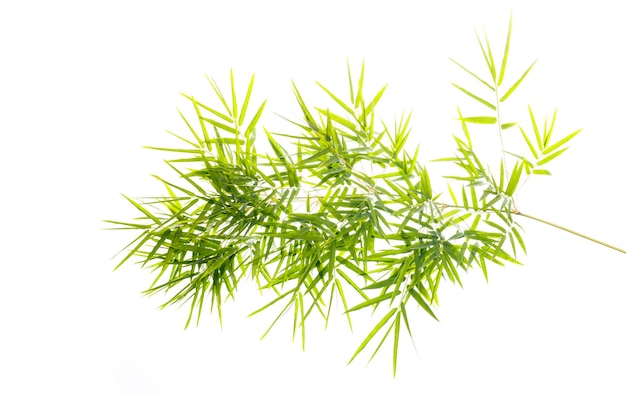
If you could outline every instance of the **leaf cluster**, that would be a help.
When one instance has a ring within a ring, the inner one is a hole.
[[[433,307],[438,304],[437,292],[443,280],[462,285],[461,272],[479,267],[487,280],[489,264],[518,263],[518,250],[527,252],[513,199],[524,175],[548,173],[543,166],[565,151],[565,145],[578,131],[551,143],[555,117],[540,130],[529,106],[532,130],[523,130],[520,124],[500,121],[500,110],[532,69],[534,62],[513,83],[503,86],[510,45],[511,24],[501,62],[496,64],[487,36],[477,38],[489,74],[484,79],[456,61],[452,61],[483,86],[488,96],[472,92],[459,84],[452,85],[485,108],[485,115],[467,117],[457,110],[462,134],[454,137],[457,149],[453,156],[438,160],[456,165],[463,172],[451,178],[446,192],[433,190],[428,170],[418,159],[418,148],[408,148],[411,115],[402,115],[390,124],[377,120],[375,110],[387,87],[383,87],[367,98],[364,89],[364,65],[355,77],[348,66],[346,98],[318,83],[319,89],[328,95],[329,105],[316,107],[309,104],[294,83],[293,92],[302,116],[292,121],[290,133],[276,133],[259,126],[266,102],[253,106],[254,75],[243,93],[239,94],[231,71],[229,90],[225,95],[214,80],[208,79],[217,101],[210,106],[184,94],[194,111],[193,120],[180,113],[190,135],[174,135],[181,140],[180,148],[155,148],[173,155],[167,162],[178,178],[176,182],[156,177],[164,186],[168,195],[149,199],[127,199],[141,214],[132,222],[108,221],[138,233],[117,268],[134,256],[143,267],[155,273],[147,294],[166,293],[168,299],[162,306],[187,303],[190,309],[187,323],[199,320],[206,300],[222,320],[222,302],[234,297],[241,279],[252,278],[260,290],[273,292],[274,298],[251,315],[277,307],[276,317],[265,334],[290,311],[294,330],[305,344],[305,321],[316,314],[328,325],[331,313],[339,308],[352,328],[352,314],[364,310],[379,310],[381,317],[355,351],[350,362],[377,338],[372,358],[391,334],[393,369],[395,375],[401,333],[411,335],[410,314],[419,308],[437,320]],[[494,175],[473,149],[470,127],[475,124],[494,125],[503,145],[499,174]],[[517,126],[532,155],[527,157],[505,151],[501,131]],[[506,155],[517,160],[510,172],[506,170]]]

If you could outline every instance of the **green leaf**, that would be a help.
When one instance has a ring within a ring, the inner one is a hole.
[[[218,117],[228,122],[229,123],[234,123],[234,120],[230,117],[229,116],[219,112],[216,110],[204,104],[199,102],[192,97],[189,96],[185,94],[180,94],[183,96],[188,99],[192,101],[195,107],[200,107],[208,111]],[[197,113],[198,117],[202,117],[201,116],[199,109],[197,109]]]
[[[433,318],[438,321],[440,321],[438,319],[432,310],[429,305],[415,289],[409,289],[409,293],[416,301],[419,305],[421,307]]]
[[[232,110],[233,121],[238,121],[238,107],[236,97],[236,92],[234,78],[233,70],[231,68],[230,73],[231,90]]]
[[[364,103],[363,98],[363,92],[364,72],[365,68],[364,64],[364,60],[361,64],[361,70],[359,78],[357,92],[355,100],[355,105],[356,107],[363,106]]]
[[[497,107],[465,89],[458,85],[454,83],[451,84],[462,92],[486,106],[495,111]]]
[[[397,308],[393,308],[388,312],[372,330],[363,341],[349,361],[348,364],[350,364],[359,353],[367,346],[370,341],[378,332],[389,320],[396,312]]]
[[[424,194],[425,199],[429,200],[432,199],[433,193],[432,195],[432,190],[429,176],[427,171],[424,167],[421,172],[421,177],[420,184],[422,192],[423,196]]]
[[[161,222],[158,218],[143,207],[138,203],[129,197],[123,194],[122,195],[123,197],[127,199],[130,203],[138,209],[147,217],[153,220],[155,223],[160,224]]]
[[[473,117],[464,117],[458,120],[461,120],[468,123],[481,124],[495,124],[498,120],[494,117],[488,116],[477,116]]]
[[[546,135],[544,132],[544,139],[543,148],[548,147],[549,142],[551,138],[556,120],[557,115],[557,111],[556,109],[553,115],[549,130],[548,131]]]
[[[254,83],[255,76],[254,73],[251,77],[243,104],[239,114],[239,118],[238,123],[239,126],[243,125],[243,123],[245,119],[246,114]]]
[[[509,196],[513,196],[519,182],[521,175],[523,171],[523,166],[519,162],[515,164],[515,165],[505,191],[505,194]]]
[[[495,88],[472,72],[459,63],[453,59],[450,59],[450,60],[462,69],[478,80],[480,82],[489,88],[490,90],[495,91]]]
[[[567,147],[562,149],[561,149],[541,159],[537,162],[537,166],[541,166],[551,161],[560,155],[568,149]]]
[[[248,126],[245,132],[245,137],[248,138],[255,128],[263,112],[264,108],[266,104],[266,101],[263,101],[259,108],[253,117]]]
[[[491,50],[486,51],[484,46],[477,31],[475,29],[475,34],[481,49],[485,62],[486,63],[492,77],[492,79],[495,83],[496,77],[495,68],[493,60],[493,57],[491,53]],[[485,39],[486,37],[486,32],[485,34]]]
[[[347,312],[351,312],[359,310],[366,307],[374,306],[378,306],[381,302],[389,299],[393,297],[393,293],[386,293],[377,297],[369,299],[349,309]]]
[[[525,254],[527,253],[526,249],[525,244],[522,237],[517,229],[518,228],[512,227],[512,229],[511,229],[514,235]]]
[[[501,85],[504,78],[505,71],[507,63],[510,45],[510,42],[512,30],[512,12],[510,17],[506,42],[504,53],[502,61],[498,80],[497,85],[499,86]]]
[[[533,155],[536,160],[538,158],[538,154],[527,135],[526,134],[522,128],[520,126],[520,132],[521,132],[526,143],[529,149]]]
[[[541,151],[543,150],[543,142],[541,139],[540,133],[531,107],[528,105],[529,114],[530,116],[536,141],[537,142],[538,150]]]
[[[496,72],[495,63],[493,55],[488,37],[484,28],[483,27],[483,31],[489,59],[487,63],[491,73],[494,83],[496,80]]]
[[[227,102],[216,83],[213,79],[207,76],[206,77],[214,91],[217,96],[228,113],[232,118],[233,114]],[[229,118],[231,123],[235,121]]]
[[[543,150],[544,154],[549,154],[553,151],[562,146],[573,138],[577,135],[582,131],[582,128],[571,133],[565,137],[554,144],[553,144],[549,146]]]
[[[458,202],[452,189],[449,183],[447,184],[449,192],[449,193],[452,199],[454,204],[457,205],[458,205]]]
[[[476,211],[480,210],[479,209],[477,197],[476,188],[475,186],[471,186],[470,189],[472,205],[472,208]]]
[[[526,76],[530,71],[537,61],[536,59],[527,69],[522,75],[509,89],[505,94],[501,97],[500,102],[503,102],[510,97],[517,88],[522,82]]]
[[[328,89],[320,83],[321,82],[316,81],[316,84],[325,92],[339,105],[347,112],[351,115],[355,117],[353,109],[350,107],[338,97],[335,95]]]
[[[393,374],[395,378],[397,371],[398,348],[399,348],[400,325],[401,323],[401,312],[399,311],[396,315],[394,326],[394,334],[393,357]]]
[[[501,129],[504,130],[517,126],[518,124],[517,122],[513,122],[511,123],[507,123],[501,124]]]
[[[365,109],[365,114],[368,115],[373,111],[373,109],[379,101],[384,93],[388,85],[384,85],[375,96],[371,102],[369,103]]]

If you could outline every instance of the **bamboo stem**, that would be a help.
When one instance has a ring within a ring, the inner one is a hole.
[[[564,231],[577,236],[596,243],[608,248],[615,250],[621,253],[626,254],[626,250],[617,247],[601,241],[583,234],[559,225],[545,220],[540,218],[517,211],[518,212],[511,212],[517,215],[528,218]]]

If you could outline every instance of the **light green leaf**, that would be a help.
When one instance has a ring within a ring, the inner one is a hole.
[[[504,130],[517,126],[519,124],[516,122],[510,122],[512,123],[507,123],[501,124],[501,129]]]
[[[495,117],[487,116],[477,116],[473,117],[464,117],[459,120],[461,120],[468,123],[481,124],[494,124],[498,121]]]
[[[400,328],[401,320],[401,312],[399,311],[396,315],[394,326],[394,334],[393,357],[393,373],[394,377],[396,376],[397,368],[398,351],[399,345]]]
[[[263,112],[264,108],[266,104],[266,101],[263,101],[259,108],[253,117],[248,126],[245,132],[245,137],[248,138],[255,128]]]
[[[471,75],[475,78],[480,82],[489,88],[490,90],[495,91],[495,88],[472,72],[459,63],[453,59],[450,59],[450,60],[462,69]]]
[[[537,60],[535,60],[528,68],[523,74],[511,87],[505,94],[501,97],[500,102],[503,102],[511,96],[516,89],[522,82],[526,76],[530,71],[535,64]]]
[[[255,76],[254,73],[251,77],[243,104],[239,114],[239,118],[238,123],[239,126],[243,125],[251,96],[252,91],[254,83]]]
[[[161,222],[156,216],[151,213],[145,208],[135,201],[129,197],[123,194],[122,195],[123,197],[127,199],[130,203],[138,209],[146,216],[153,220],[155,223],[160,224]]]
[[[583,130],[581,129],[580,129],[573,132],[557,142],[556,143],[549,146],[543,150],[544,155],[545,154],[549,154],[553,151],[562,146],[573,138],[577,135]]]
[[[389,320],[396,312],[397,308],[393,308],[388,312],[372,330],[367,336],[358,348],[354,354],[349,361],[348,364],[350,364],[359,353],[367,346],[370,341],[378,332]]]
[[[529,149],[532,153],[535,159],[539,158],[538,157],[538,154],[527,135],[526,134],[522,128],[520,126],[520,131],[522,134],[527,145]]]
[[[440,321],[438,319],[432,310],[429,305],[415,289],[409,289],[409,293],[416,301],[419,305],[421,307],[433,318],[438,321]]]
[[[232,116],[234,121],[238,121],[238,107],[236,97],[236,93],[234,77],[233,71],[231,68],[230,73],[231,90],[232,110]]]
[[[562,149],[561,149],[541,159],[537,162],[537,166],[541,166],[551,161],[560,155],[568,149],[567,147]]]
[[[505,192],[505,194],[509,196],[513,196],[519,182],[521,175],[523,171],[523,166],[519,162],[515,164],[515,165]]]
[[[393,293],[386,293],[381,295],[374,298],[369,299],[347,310],[347,312],[351,312],[359,310],[366,307],[375,306],[373,307],[378,306],[381,302],[389,299],[393,297]]]
[[[509,21],[508,31],[507,36],[505,48],[498,80],[497,85],[499,86],[501,85],[504,78],[505,71],[507,63],[510,45],[511,36],[512,30],[512,12]]]
[[[451,84],[462,92],[486,106],[495,111],[497,109],[494,105],[487,101],[481,98],[458,85],[454,83]]]

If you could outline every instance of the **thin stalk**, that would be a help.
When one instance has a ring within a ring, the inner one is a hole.
[[[553,227],[588,240],[608,248],[612,249],[621,253],[626,254],[626,250],[620,248],[609,244],[562,226],[545,220],[534,216],[523,213],[515,209],[510,211],[512,214],[524,217]],[[444,203],[435,203],[441,208],[455,208],[466,209],[462,206]],[[495,211],[500,212],[502,211],[497,209],[491,208],[487,208],[484,212]]]
[[[583,238],[619,252],[625,254],[626,254],[626,250],[617,247],[588,236],[575,231],[545,220],[540,218],[529,215],[518,211],[514,212],[512,211],[514,214],[528,218],[564,231],[569,233]]]

